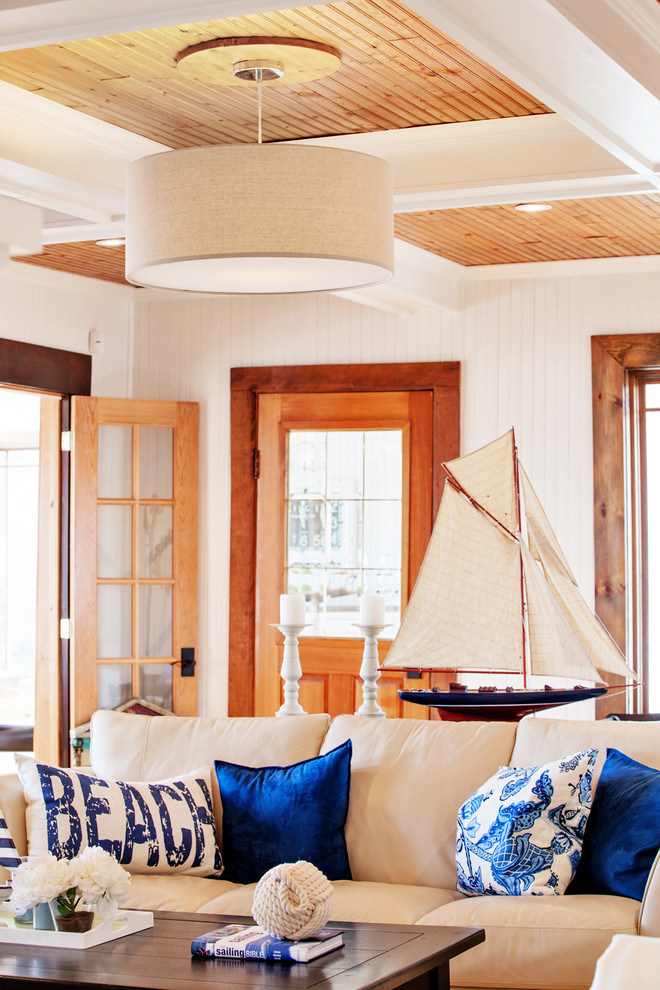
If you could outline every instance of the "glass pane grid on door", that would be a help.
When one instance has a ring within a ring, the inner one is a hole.
[[[99,427],[97,609],[98,706],[114,708],[135,696],[172,711],[173,624],[175,583],[173,548],[174,522],[173,479],[173,430],[169,427],[137,427],[112,424]]]
[[[401,430],[342,430],[320,431],[290,430],[288,434],[286,511],[287,533],[285,570],[287,592],[305,593],[309,624],[302,635],[358,638],[359,598],[362,593],[382,593],[386,600],[387,635],[394,634],[400,619],[401,598],[403,479]]]

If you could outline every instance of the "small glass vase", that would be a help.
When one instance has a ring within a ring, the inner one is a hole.
[[[43,902],[33,907],[33,929],[38,930],[55,930],[54,918],[50,902]]]
[[[94,911],[86,908],[74,911],[72,914],[65,916],[60,913],[57,903],[53,901],[50,906],[52,916],[53,926],[58,932],[81,933],[89,931],[93,927],[94,921]]]

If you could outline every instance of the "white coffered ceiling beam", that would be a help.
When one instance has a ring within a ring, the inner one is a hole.
[[[660,162],[660,101],[625,68],[634,56],[630,38],[623,35],[605,51],[574,22],[570,20],[549,0],[428,0],[412,0],[411,6],[422,16],[538,98],[635,171],[657,178]],[[599,8],[606,6],[606,0],[599,0]]]
[[[573,199],[589,197],[656,192],[656,187],[648,175],[640,176],[573,126],[556,115],[542,115],[430,126],[312,139],[300,143],[323,144],[375,155],[389,161],[393,168],[395,212],[411,212],[519,202],[531,200]]]
[[[552,6],[653,95],[660,100],[660,62],[658,58],[660,47],[660,15],[657,0],[549,0]]]

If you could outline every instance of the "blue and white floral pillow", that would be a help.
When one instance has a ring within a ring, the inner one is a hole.
[[[556,895],[564,893],[576,871],[581,853],[584,832],[592,801],[592,776],[597,750],[589,749],[557,761],[533,768],[503,767],[470,797],[459,810],[457,828],[457,890],[469,895],[495,894],[514,895]]]

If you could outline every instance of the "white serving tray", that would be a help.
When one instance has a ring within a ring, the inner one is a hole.
[[[8,943],[72,949],[82,949],[90,947],[153,927],[154,921],[152,912],[147,911],[125,910],[101,922],[86,933],[71,933],[48,930],[38,930],[17,926],[11,917],[3,914],[0,919],[0,943]]]

